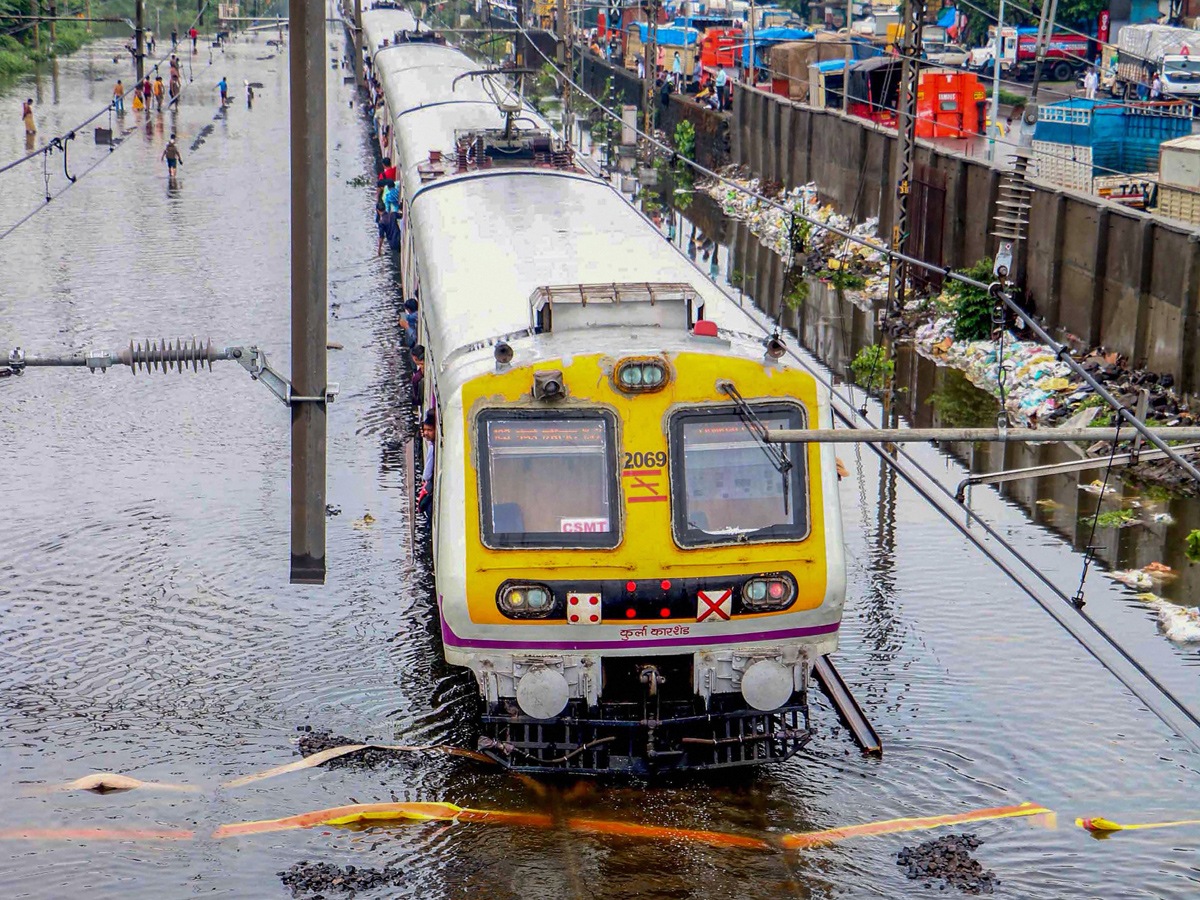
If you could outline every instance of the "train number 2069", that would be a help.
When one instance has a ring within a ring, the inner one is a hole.
[[[667,454],[663,451],[648,451],[644,452],[625,452],[624,469],[637,469],[655,467],[664,467],[667,463]]]

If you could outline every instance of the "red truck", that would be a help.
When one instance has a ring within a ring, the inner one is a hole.
[[[1048,42],[1043,73],[1045,78],[1056,81],[1068,81],[1087,65],[1092,42],[1089,38],[1065,32],[1054,32]],[[1005,77],[1019,79],[1032,77],[1036,62],[1037,27],[1009,27],[1002,29],[1001,70]],[[989,29],[990,40],[985,46],[971,51],[970,65],[972,69],[986,74],[992,71],[995,43],[995,26]]]

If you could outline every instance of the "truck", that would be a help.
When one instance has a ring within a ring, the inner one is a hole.
[[[1088,64],[1090,46],[1093,42],[1088,37],[1061,31],[1052,32],[1047,47],[1043,72],[1048,80],[1069,81]],[[1037,53],[1037,28],[1030,26],[1006,26],[1001,31],[1001,71],[1005,78],[1020,80],[1031,78],[1035,70]],[[995,25],[989,28],[989,41],[984,47],[973,50],[970,57],[970,68],[986,74],[992,70],[995,47]]]
[[[1160,75],[1162,91],[1166,97],[1192,98],[1200,96],[1200,31],[1156,24],[1124,26],[1117,36],[1117,65],[1112,90],[1114,96],[1146,95],[1156,72]]]

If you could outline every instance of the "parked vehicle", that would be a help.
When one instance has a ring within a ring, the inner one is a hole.
[[[1125,27],[1117,34],[1118,63],[1112,92],[1116,96],[1126,96],[1134,92],[1145,93],[1151,85],[1156,72],[1160,73],[1162,90],[1165,95],[1188,97],[1200,97],[1200,32],[1176,27],[1149,24]]]
[[[1056,81],[1067,81],[1088,64],[1091,40],[1086,37],[1065,32],[1056,32],[1051,35],[1045,55],[1044,77]],[[1032,77],[1036,63],[1037,51],[1037,27],[1009,27],[1001,29],[1001,70],[1006,78],[1020,80]],[[971,51],[969,63],[970,68],[977,71],[991,72],[995,49],[995,26],[989,30],[989,41],[985,46]]]
[[[925,58],[936,65],[953,68],[965,68],[970,57],[970,53],[968,49],[958,44],[946,43],[948,44],[935,44],[925,48]]]

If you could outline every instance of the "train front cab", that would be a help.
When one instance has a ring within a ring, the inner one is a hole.
[[[439,559],[438,587],[447,660],[473,669],[485,705],[482,749],[514,768],[537,771],[654,771],[761,763],[788,758],[810,738],[806,692],[812,661],[836,648],[844,593],[841,525],[832,448],[815,445],[764,445],[753,428],[804,428],[829,414],[811,376],[764,357],[738,356],[702,337],[683,337],[678,350],[655,353],[572,352],[528,365],[519,364],[468,380],[448,411],[463,427],[462,479],[443,473],[439,530],[448,528],[447,509],[463,509],[463,566],[449,567]],[[561,383],[561,394],[544,400],[547,384]],[[741,407],[723,385],[732,385],[746,405]]]

